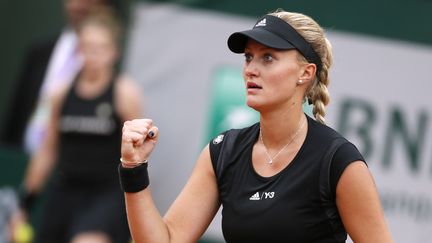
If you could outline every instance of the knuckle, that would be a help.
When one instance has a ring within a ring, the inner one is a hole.
[[[125,121],[123,124],[123,129],[124,129],[130,126],[131,125],[131,121],[127,120],[129,121]]]

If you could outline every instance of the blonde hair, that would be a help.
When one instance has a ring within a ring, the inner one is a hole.
[[[308,16],[300,13],[288,12],[278,9],[279,10],[269,14],[281,18],[289,24],[309,43],[320,58],[322,65],[322,69],[318,70],[313,81],[306,91],[304,98],[309,100],[314,105],[313,112],[315,119],[321,123],[325,124],[325,113],[326,115],[325,106],[330,102],[330,95],[327,87],[329,83],[329,69],[333,62],[332,49],[331,43],[329,41],[325,36],[324,30],[320,27],[318,23]],[[307,60],[300,54],[301,62],[307,62]]]

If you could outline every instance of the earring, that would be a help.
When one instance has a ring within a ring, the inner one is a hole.
[[[303,83],[303,80],[299,79],[301,80],[297,80],[299,81],[296,83],[301,84]]]

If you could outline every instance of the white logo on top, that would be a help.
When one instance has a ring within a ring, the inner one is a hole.
[[[250,200],[255,201],[257,200],[270,199],[274,198],[275,192],[265,192],[261,194],[261,197],[259,193],[260,192],[256,192],[256,193],[252,195],[249,199]]]
[[[261,200],[259,193],[260,192],[256,192],[256,193],[252,195],[249,199],[250,200]]]
[[[263,19],[255,25],[255,27],[266,26],[266,19],[265,18]]]
[[[219,135],[213,140],[213,144],[218,144],[223,141],[224,135]]]

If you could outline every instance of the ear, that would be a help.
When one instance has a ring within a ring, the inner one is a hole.
[[[313,81],[315,77],[316,69],[316,64],[312,63],[307,63],[302,67],[300,75],[299,80],[303,80],[299,84],[309,83]]]

